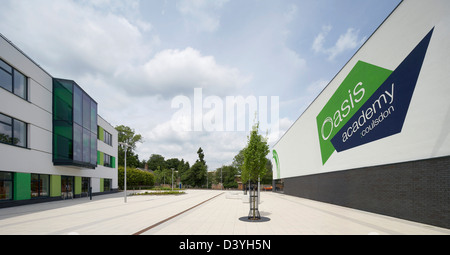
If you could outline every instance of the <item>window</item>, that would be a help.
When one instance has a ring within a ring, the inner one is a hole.
[[[86,129],[83,129],[83,162],[91,163],[91,154],[90,150],[91,146],[91,140],[90,142],[91,137],[91,133]]]
[[[13,198],[13,174],[8,172],[0,172],[0,201],[5,201],[14,199]]]
[[[74,108],[74,122],[80,125],[80,126],[83,125],[83,102],[82,91],[78,86],[74,86],[74,100],[73,104]]]
[[[106,154],[104,154],[104,166],[109,167],[111,166],[111,156]]]
[[[22,147],[27,147],[27,124],[21,121],[12,118],[7,116],[0,113],[0,143],[2,143]]]
[[[73,148],[74,146],[73,153],[73,160],[76,161],[82,162],[83,160],[83,128],[79,125],[74,123],[73,128],[74,128],[73,133]]]
[[[109,145],[112,146],[112,135],[105,130],[104,131],[104,142]]]
[[[53,163],[56,165],[70,165],[95,169],[97,160],[97,103],[88,96],[74,81],[61,79],[53,79],[53,134],[54,138],[53,153]]]
[[[33,174],[31,176],[31,198],[48,197],[49,195],[49,181],[50,175]]]
[[[112,180],[110,179],[104,179],[104,192],[111,191],[111,186]]]
[[[82,177],[82,188],[81,193],[82,191],[82,197],[83,195],[87,196],[89,195],[90,179],[89,177]]]
[[[12,68],[8,66],[9,67],[5,67],[7,66],[4,62],[0,60],[0,86],[9,91],[9,92],[13,92],[12,79]]]
[[[74,177],[72,176],[61,176],[61,192],[62,198],[73,198],[74,192],[73,194],[74,182]]]
[[[12,142],[12,118],[8,117],[4,115],[0,114],[0,142],[2,143],[11,144]]]
[[[27,77],[4,62],[4,61],[0,60],[0,87],[4,88],[10,92],[15,94],[20,97],[26,100],[27,100],[27,88],[28,86],[27,81]]]
[[[27,147],[27,124],[18,120],[14,119],[13,122],[14,131],[13,132],[13,145],[19,146],[22,147]]]
[[[24,99],[27,99],[27,79],[24,75],[17,71],[14,71],[14,94]]]
[[[90,99],[87,94],[83,94],[83,107],[82,105],[83,113],[83,127],[88,130],[89,130],[91,126],[90,105]]]

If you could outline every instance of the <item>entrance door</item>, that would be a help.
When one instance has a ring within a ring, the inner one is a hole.
[[[73,193],[74,181],[74,177],[66,176],[61,176],[61,195],[63,199],[72,198],[73,200]]]
[[[85,197],[84,196],[88,197],[89,195],[90,181],[90,177],[82,177],[82,192],[81,197]]]

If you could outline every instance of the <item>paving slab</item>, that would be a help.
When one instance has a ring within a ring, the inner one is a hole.
[[[77,199],[0,209],[0,235],[131,235],[135,234],[146,235],[450,235],[450,230],[428,225],[362,211],[271,192],[261,192],[260,214],[268,220],[264,222],[250,222],[239,220],[249,214],[248,197],[240,191],[187,190],[185,195],[130,196],[125,204],[122,193],[94,197],[92,201],[88,199]]]

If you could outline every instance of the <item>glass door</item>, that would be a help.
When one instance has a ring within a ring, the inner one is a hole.
[[[61,196],[63,199],[67,199],[69,198],[73,199],[73,197],[74,177],[66,176],[61,176]]]
[[[84,196],[88,197],[89,195],[90,181],[90,177],[82,177],[82,192],[81,196],[84,197]]]

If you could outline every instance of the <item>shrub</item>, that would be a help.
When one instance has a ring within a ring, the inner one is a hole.
[[[141,186],[149,187],[153,187],[155,182],[155,178],[153,174],[148,172],[143,171],[138,169],[127,167],[127,190],[128,188],[132,189],[136,187],[143,187]],[[123,190],[124,188],[124,167],[119,167],[118,170],[118,184],[120,189]]]

